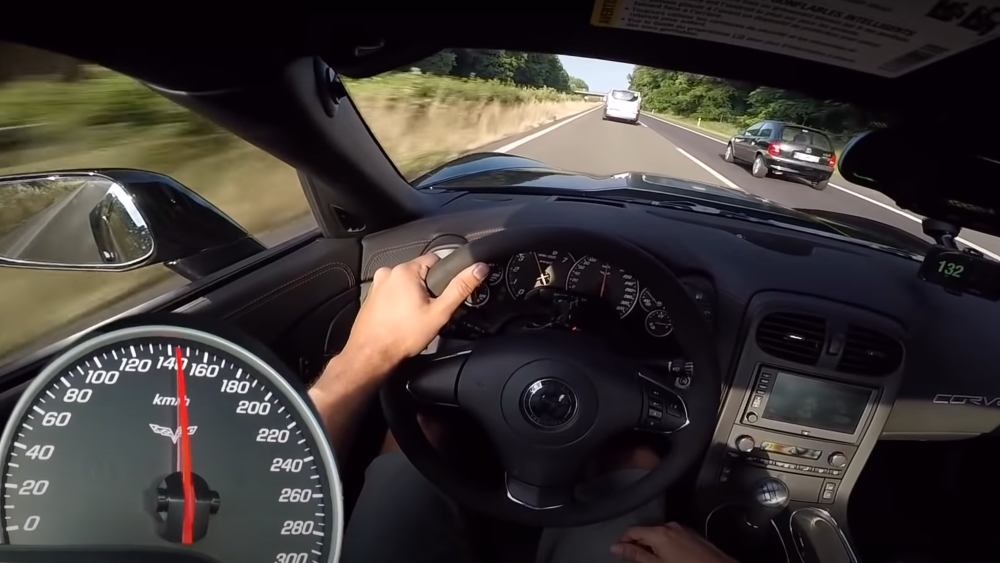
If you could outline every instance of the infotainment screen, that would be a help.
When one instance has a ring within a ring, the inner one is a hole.
[[[872,390],[863,388],[778,372],[771,388],[762,418],[780,422],[850,434],[855,432],[872,394]]]

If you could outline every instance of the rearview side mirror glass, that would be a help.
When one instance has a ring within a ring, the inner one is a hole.
[[[199,279],[264,250],[264,246],[231,219],[202,197],[166,175],[134,169],[79,170],[0,177],[0,266],[41,269],[125,271],[159,263],[191,280]]]
[[[126,190],[112,179],[95,174],[59,173],[50,175],[0,179],[0,263],[6,265],[68,269],[82,268],[120,270],[143,264],[154,252],[154,241],[145,219]]]

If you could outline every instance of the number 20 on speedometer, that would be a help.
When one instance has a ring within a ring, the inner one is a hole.
[[[6,455],[3,486],[4,542],[15,545],[93,545],[191,549],[221,561],[273,563],[332,563],[339,553],[341,522],[340,486],[329,444],[302,394],[258,356],[227,340],[182,325],[126,327],[92,338],[58,357],[35,379],[20,400],[1,441]]]

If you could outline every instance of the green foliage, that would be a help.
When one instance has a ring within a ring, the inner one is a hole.
[[[181,137],[216,134],[221,130],[196,114],[166,99],[127,77],[98,67],[87,67],[81,80],[72,82],[52,80],[45,77],[11,82],[0,87],[0,127],[30,126],[30,142],[35,145],[62,144],[68,139],[86,143],[94,139],[96,144],[103,144],[110,138],[119,137],[122,129],[141,129],[145,132],[172,137]]]
[[[456,55],[452,52],[443,51],[424,59],[413,66],[428,74],[443,75],[448,75],[452,70],[456,63]]]
[[[527,88],[494,80],[485,80],[403,73],[388,73],[376,77],[359,80],[345,80],[352,97],[356,99],[363,98],[369,103],[373,100],[379,100],[417,106],[430,102],[473,101],[486,103],[493,102],[509,105],[514,105],[532,101],[562,101],[575,100],[580,98],[549,88]]]
[[[851,134],[867,129],[872,121],[883,120],[886,116],[876,116],[845,103],[828,100],[820,100],[779,89],[736,81],[640,66],[636,66],[629,76],[630,89],[642,92],[644,109],[684,117],[696,118],[742,126],[764,119],[774,119],[793,122],[826,130],[835,133]]]
[[[570,78],[556,55],[528,53],[502,50],[470,49],[447,49],[413,65],[428,74],[449,75],[461,78],[475,78],[535,88],[548,88],[568,93],[573,89],[570,83]]]
[[[569,80],[570,88],[575,91],[589,91],[589,87],[587,83],[583,80],[579,78],[570,76]]]

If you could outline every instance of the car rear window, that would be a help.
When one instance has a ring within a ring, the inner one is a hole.
[[[612,93],[612,97],[615,99],[625,101],[634,101],[638,98],[638,94],[634,92],[625,90],[614,90]]]
[[[795,144],[798,144],[825,150],[832,150],[832,144],[829,138],[825,135],[818,132],[805,129],[786,127],[782,133],[782,141]]]

